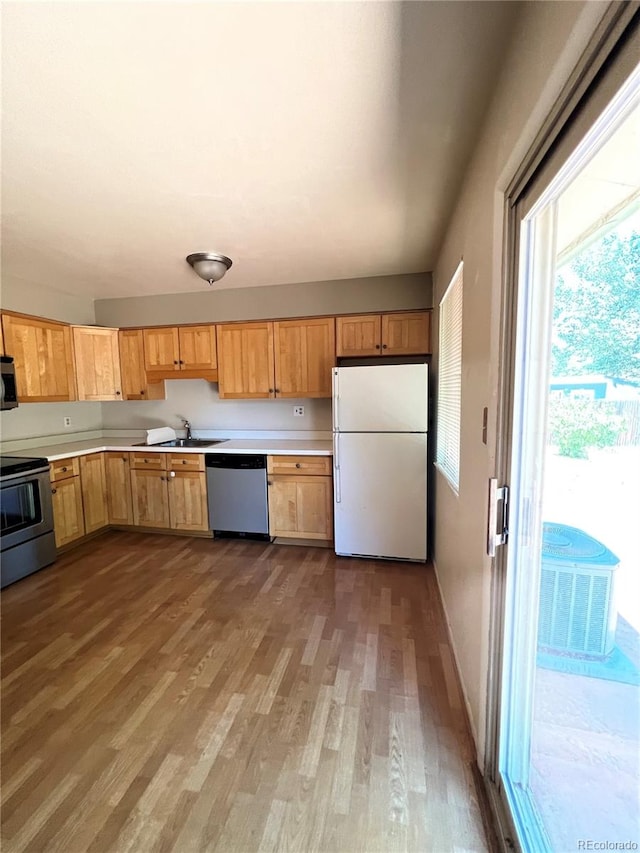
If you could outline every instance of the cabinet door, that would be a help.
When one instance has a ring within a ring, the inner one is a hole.
[[[172,529],[190,531],[209,531],[206,482],[206,474],[203,472],[185,471],[180,470],[168,472],[168,488],[170,525]]]
[[[118,336],[119,342],[122,390],[122,397],[126,400],[157,400],[166,398],[165,386],[163,381],[148,383],[145,367],[144,356],[144,342],[142,329],[120,330]]]
[[[274,322],[275,393],[277,397],[302,398],[332,397],[332,379],[331,370],[335,363],[335,317]]]
[[[107,499],[109,523],[121,525],[133,525],[133,515],[129,461],[129,455],[125,453],[107,452],[105,456],[105,467],[107,487]]]
[[[80,474],[84,512],[85,530],[87,534],[104,527],[109,524],[107,497],[107,489],[104,453],[96,453],[80,457]]]
[[[143,333],[145,364],[146,374],[174,372],[180,370],[179,357],[179,336],[177,327],[166,327],[162,328],[144,329]]]
[[[341,317],[336,317],[337,356],[356,356],[379,355],[381,350],[381,315],[365,315]]]
[[[167,475],[165,471],[134,469],[130,471],[133,509],[133,517],[135,525],[150,527],[169,528],[169,513],[167,487]]]
[[[86,327],[73,327],[74,355],[78,399],[94,401],[111,400],[122,400],[120,364],[117,329]]]
[[[333,503],[332,478],[328,476],[296,476],[272,475],[269,481],[269,531],[271,536],[325,540],[331,540],[333,533]]]
[[[217,369],[215,325],[206,326],[185,326],[179,327],[179,361],[181,370],[187,370],[208,371]]]
[[[35,318],[3,314],[2,321],[6,352],[14,358],[18,396],[20,403],[31,402],[68,401],[76,399],[72,344],[70,326]]]
[[[388,314],[382,315],[382,349],[385,354],[394,355],[430,353],[430,312],[423,312]]]
[[[253,323],[217,325],[219,394],[221,399],[245,398],[269,398],[275,396],[273,346],[273,322],[257,322]]]
[[[85,532],[83,510],[82,494],[80,477],[72,477],[55,483],[52,488],[52,497],[54,520],[54,529],[56,546],[61,547],[83,536]]]

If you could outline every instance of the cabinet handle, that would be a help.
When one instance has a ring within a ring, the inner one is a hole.
[[[121,394],[122,393],[118,390],[116,390],[116,396],[120,396]]]
[[[276,388],[275,389],[275,393],[280,393],[280,389]]]
[[[270,394],[274,393],[274,389],[273,388],[269,388],[268,390],[269,394]]]
[[[62,467],[61,470],[63,473],[66,472],[67,472],[68,468],[65,466],[66,467]]]
[[[182,464],[185,465],[187,464],[187,460],[182,460]]]
[[[274,485],[273,484],[272,481],[267,481],[267,485],[270,486]]]
[[[380,349],[380,345],[378,344],[376,344],[375,347],[376,349]]]
[[[382,349],[387,349],[387,345],[385,344],[383,344],[382,347]]]
[[[179,364],[182,365],[184,364],[184,361],[183,360],[179,360]]]
[[[295,463],[295,467],[299,469],[300,467],[301,469],[301,463]]]
[[[145,394],[145,390],[143,388],[142,390],[141,388],[140,395],[144,395]]]
[[[172,470],[169,474],[169,476],[167,479],[175,478],[176,477],[176,473],[173,471]]]
[[[56,494],[57,493],[57,489],[56,488],[52,488],[51,491],[52,494]]]
[[[178,365],[178,361],[176,360],[173,361],[174,365]]]

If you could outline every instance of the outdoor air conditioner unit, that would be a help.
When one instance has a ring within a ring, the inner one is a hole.
[[[618,558],[605,546],[579,529],[555,523],[543,523],[542,569],[539,604],[538,645],[541,650],[554,653],[564,653],[604,658],[613,651],[617,617],[615,598],[615,571],[619,563]]]

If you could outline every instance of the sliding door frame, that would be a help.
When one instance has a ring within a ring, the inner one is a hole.
[[[640,1],[626,3],[610,2],[584,52],[505,193],[500,321],[497,428],[495,449],[496,475],[499,483],[511,483],[512,465],[516,359],[516,334],[520,293],[519,287],[522,221],[549,187],[616,91],[618,76],[610,72],[615,64],[631,73],[640,38]],[[505,851],[521,849],[501,778],[499,762],[499,748],[503,724],[501,712],[504,683],[508,545],[498,549],[492,566],[491,605],[484,766],[484,778],[501,849]]]

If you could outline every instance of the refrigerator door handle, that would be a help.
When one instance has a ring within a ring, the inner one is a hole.
[[[332,409],[333,419],[333,427],[335,431],[339,428],[339,417],[338,413],[339,409],[339,375],[337,369],[334,369],[333,374],[333,405]]]
[[[335,447],[334,470],[335,494],[335,503],[341,503],[341,488],[340,475],[339,452],[339,440],[340,436],[338,432],[335,435]]]

